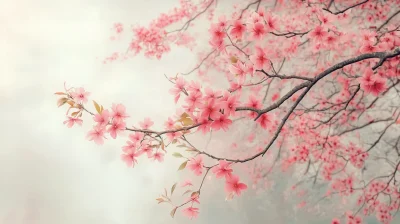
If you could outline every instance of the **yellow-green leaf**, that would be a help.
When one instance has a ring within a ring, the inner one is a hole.
[[[97,102],[93,100],[94,105],[96,110],[100,115],[101,113],[101,108]]]
[[[175,207],[171,212],[170,214],[173,219],[174,217],[174,216],[178,207]]]
[[[102,105],[101,104],[101,108],[100,110],[102,113],[104,109]]]
[[[177,143],[177,139],[175,139],[172,141],[172,145],[173,144]]]
[[[180,153],[176,152],[175,152],[171,155],[177,158],[182,158],[183,157]]]
[[[171,197],[176,187],[177,183],[175,183],[171,188]]]
[[[187,161],[186,161],[180,165],[178,169],[178,170],[182,170],[185,169],[186,165],[187,165]]]

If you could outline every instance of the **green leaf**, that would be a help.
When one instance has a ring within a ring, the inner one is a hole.
[[[172,186],[171,191],[171,197],[176,187],[177,183],[176,183]]]
[[[178,170],[182,170],[185,169],[186,166],[188,161],[186,161],[180,165],[178,169]]]
[[[175,147],[178,147],[183,148],[184,147],[188,147],[186,145],[182,144]]]
[[[176,152],[175,152],[171,155],[177,158],[182,158],[183,157],[180,153]]]

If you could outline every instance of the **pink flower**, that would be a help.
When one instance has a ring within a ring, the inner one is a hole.
[[[221,105],[224,111],[224,114],[230,115],[234,115],[235,113],[236,108],[239,104],[239,100],[237,95],[231,95],[233,96],[228,96],[227,100],[222,102]]]
[[[76,102],[77,103],[87,103],[88,99],[88,97],[90,94],[90,93],[85,91],[84,88],[80,87],[82,88],[78,88],[74,91],[76,92],[72,92],[71,95]]]
[[[340,220],[336,218],[334,218],[331,222],[331,224],[340,224]]]
[[[153,159],[156,160],[159,162],[163,162],[164,158],[164,154],[160,152],[157,152],[153,154],[151,158],[155,158]]]
[[[220,160],[219,163],[219,165],[214,167],[212,171],[213,171],[214,174],[216,174],[216,178],[219,178],[224,177],[228,178],[230,177],[233,170],[230,167],[231,163],[229,163],[224,160]]]
[[[167,121],[166,121],[164,125],[167,130],[170,130],[174,128],[175,121],[173,120],[169,117]]]
[[[264,50],[260,47],[256,47],[255,49],[255,53],[252,55],[250,57],[251,62],[254,64],[254,68],[257,70],[261,70],[263,69],[265,70],[269,68],[269,61],[266,55]]]
[[[136,144],[143,140],[144,134],[140,132],[136,132],[134,133],[129,135],[129,139],[135,144]]]
[[[185,215],[192,219],[192,218],[196,218],[197,217],[199,212],[199,208],[189,207],[181,211],[185,214]]]
[[[104,134],[105,132],[104,127],[100,126],[95,126],[93,130],[92,130],[87,134],[87,138],[91,141],[93,140],[96,144],[100,145],[104,143],[103,138],[105,138]]]
[[[129,117],[126,112],[126,109],[124,105],[120,104],[113,104],[112,107],[112,111],[113,111],[111,115],[113,118],[113,120],[120,121],[121,121],[126,118]]]
[[[239,177],[234,175],[230,175],[230,176],[226,178],[225,189],[228,193],[234,193],[239,196],[240,196],[242,190],[246,190],[247,189],[247,185],[239,182]]]
[[[75,123],[79,125],[80,126],[82,126],[83,120],[76,118],[72,117],[68,117],[67,115],[68,120],[64,121],[63,124],[67,124],[68,129],[69,128],[73,127],[73,126]]]
[[[172,142],[173,140],[178,139],[181,135],[182,137],[182,133],[178,131],[174,131],[174,132],[167,133],[166,135],[168,139],[168,140]]]
[[[318,42],[322,42],[325,37],[326,37],[328,33],[326,31],[323,27],[319,25],[320,26],[316,26],[313,31],[310,32],[310,37]]]
[[[233,27],[230,32],[231,36],[236,39],[242,39],[244,33],[246,29],[245,24],[244,26],[240,20],[235,20],[233,23]]]
[[[191,170],[198,176],[200,176],[202,174],[203,164],[204,166],[202,158],[199,154],[197,157],[193,158],[187,163],[187,167]]]
[[[181,185],[181,187],[192,186],[193,186],[192,182],[189,180],[185,180]]]
[[[211,100],[213,101],[210,101],[201,108],[202,110],[201,117],[206,118],[211,117],[209,118],[214,119],[218,117],[220,107],[217,104],[215,100]]]
[[[150,118],[145,118],[144,121],[139,123],[142,128],[144,129],[148,129],[155,123],[153,122],[152,122]]]
[[[153,157],[152,152],[152,148],[151,148],[148,146],[143,146],[141,150],[139,152],[140,155],[144,153],[146,153],[148,158],[152,158]]]
[[[222,130],[227,131],[229,126],[232,124],[232,121],[229,119],[227,114],[223,114],[219,113],[219,116],[216,117],[211,125],[212,128],[217,131],[221,129],[224,129]]]
[[[386,90],[386,80],[378,75],[374,75],[372,69],[368,68],[360,80],[361,86],[362,89],[367,93],[371,93],[376,96],[377,96],[381,93]]]
[[[175,103],[177,103],[180,97],[180,93],[185,90],[186,82],[182,77],[178,77],[176,80],[175,85],[175,87],[171,89],[170,90],[169,92],[174,95],[175,98],[174,99]]]
[[[187,98],[185,100],[188,104],[189,106],[194,108],[198,108],[202,106],[202,96],[201,92],[191,92]]]
[[[140,155],[133,149],[128,149],[124,148],[124,152],[126,153],[121,155],[121,159],[125,162],[128,167],[134,167],[135,163],[137,163],[137,162],[136,158]]]
[[[239,61],[238,62],[229,66],[229,71],[233,74],[238,77],[238,80],[240,84],[244,84],[243,83],[246,79],[246,75],[248,71],[248,67],[247,69],[246,64]]]
[[[108,129],[107,131],[109,132],[111,137],[115,139],[116,139],[117,135],[118,134],[124,130],[125,130],[125,122],[124,122],[117,120],[113,120],[112,124],[111,125]]]
[[[257,120],[257,124],[258,122],[263,129],[267,129],[267,125],[270,124],[271,120],[270,121],[270,116],[266,113],[262,114]]]
[[[264,19],[268,28],[271,30],[274,30],[278,28],[277,19],[277,18],[270,13],[266,13],[265,15],[264,13]]]
[[[188,201],[192,201],[190,202],[200,204],[199,199],[198,201],[199,197],[199,194],[193,194],[189,199]]]
[[[249,29],[249,31],[253,40],[261,40],[261,39],[267,32],[263,23],[261,22],[257,22],[254,24],[250,24],[248,25]]]
[[[93,118],[95,122],[97,122],[99,126],[105,126],[109,123],[110,115],[109,111],[107,110],[103,110],[101,114],[96,114],[94,118]]]
[[[209,30],[211,34],[211,38],[214,40],[222,40],[226,35],[225,31],[224,31],[223,27],[219,26],[216,24],[212,24],[210,29]]]

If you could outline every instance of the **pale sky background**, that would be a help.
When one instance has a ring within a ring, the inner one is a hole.
[[[70,0],[66,1],[52,0],[0,0],[0,106],[0,116],[2,127],[0,134],[1,145],[0,156],[0,224],[118,224],[137,223],[142,224],[175,223],[249,223],[256,224],[271,221],[275,223],[294,223],[282,217],[294,205],[285,205],[277,191],[257,196],[250,190],[247,196],[225,203],[222,181],[215,190],[209,182],[205,184],[208,192],[202,202],[200,217],[190,222],[178,211],[174,220],[169,216],[170,206],[157,204],[155,200],[165,187],[171,186],[174,182],[185,180],[175,171],[180,162],[168,155],[162,164],[141,160],[135,169],[129,169],[119,160],[120,148],[126,139],[109,140],[101,147],[84,139],[90,127],[87,121],[83,127],[66,128],[62,123],[65,119],[66,108],[57,108],[54,92],[62,91],[64,80],[70,86],[81,86],[92,93],[91,98],[108,107],[113,103],[124,103],[132,121],[137,122],[146,117],[152,117],[155,123],[161,123],[176,111],[172,96],[168,92],[170,86],[162,74],[173,75],[180,71],[187,71],[195,63],[195,56],[186,49],[176,48],[160,61],[146,59],[140,56],[126,62],[103,65],[100,61],[114,51],[126,47],[125,43],[110,42],[112,24],[116,22],[127,24],[146,24],[160,13],[168,10],[177,4],[178,0]],[[310,217],[302,215],[296,223],[310,223]]]

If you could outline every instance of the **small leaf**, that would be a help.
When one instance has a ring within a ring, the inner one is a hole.
[[[177,143],[177,139],[175,139],[172,141],[172,145],[173,144]]]
[[[72,117],[76,117],[80,111],[75,111],[77,112],[73,112],[71,115]]]
[[[238,60],[235,56],[232,56],[230,59],[231,63],[235,64]]]
[[[183,157],[180,153],[176,152],[171,155],[177,158],[182,158]]]
[[[165,145],[163,141],[161,143],[161,148],[163,151],[167,151],[165,149]]]
[[[60,98],[57,102],[58,107],[60,107],[65,104],[68,100],[68,98]]]
[[[96,110],[100,115],[101,113],[101,108],[97,102],[93,100],[94,105]]]
[[[66,93],[60,92],[56,92],[55,95],[68,95]]]
[[[74,107],[75,103],[72,101],[68,101],[67,103],[72,107]]]
[[[189,126],[194,124],[193,120],[191,118],[187,113],[183,113],[181,116],[181,118],[177,121],[180,121],[181,122],[183,126]]]
[[[161,203],[164,202],[166,201],[162,198],[158,198],[156,199],[158,202],[159,205]]]
[[[165,192],[165,196],[167,197],[168,196],[166,188],[164,188]]]
[[[177,183],[176,183],[172,186],[171,191],[171,197],[176,187]]]
[[[186,166],[188,161],[186,161],[180,165],[178,169],[178,170],[182,170],[185,169]]]
[[[173,219],[174,217],[174,216],[178,207],[175,207],[171,212],[170,214]]]
[[[184,147],[188,147],[184,144],[180,144],[182,145],[175,146],[178,147],[183,148]]]
[[[198,150],[197,149],[189,148],[184,151],[191,152],[198,152]]]
[[[197,190],[195,193],[194,191],[191,195],[192,198],[196,198],[199,194],[199,193]]]
[[[184,195],[190,192],[191,192],[191,190],[187,190],[181,195]]]
[[[103,106],[101,106],[100,110],[102,113],[104,109]]]

